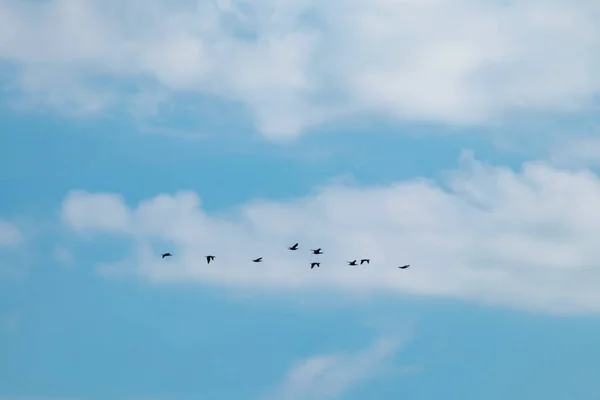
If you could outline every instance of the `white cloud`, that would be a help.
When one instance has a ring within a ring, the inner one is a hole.
[[[122,272],[133,273],[158,283],[197,282],[201,284],[279,290],[286,291],[321,290],[360,295],[407,294],[453,298],[554,313],[600,313],[600,208],[600,181],[596,175],[587,171],[574,172],[558,170],[542,163],[529,162],[519,171],[482,164],[465,152],[459,169],[448,174],[443,185],[420,179],[399,182],[389,186],[359,188],[337,185],[324,188],[314,195],[290,201],[255,201],[235,209],[209,215],[203,211],[196,193],[161,194],[130,209],[117,196],[76,191],[69,194],[62,205],[65,220],[80,231],[127,232],[134,238],[135,247],[129,259],[111,266],[112,260],[98,260],[106,274]],[[371,265],[351,269],[345,261],[362,257],[372,258]],[[311,256],[307,250],[318,246],[325,250],[322,256]],[[309,262],[317,258],[322,261],[321,268],[309,269]],[[300,242],[300,251],[292,252],[285,248],[296,241]],[[208,254],[216,255],[215,263],[207,267],[204,258]],[[172,251],[174,258],[162,260],[158,255],[163,251]],[[250,258],[264,256],[263,264],[250,263]],[[396,266],[410,262],[411,268],[401,271]]]
[[[22,243],[23,238],[21,232],[19,228],[13,224],[0,220],[0,247],[14,247]]]
[[[56,0],[38,1],[0,0],[0,58],[20,66],[18,89],[71,112],[94,112],[108,105],[122,104],[124,94],[108,89],[106,78],[135,79],[142,91],[207,92],[245,103],[255,115],[261,132],[270,137],[292,136],[308,126],[352,113],[374,113],[396,118],[420,119],[453,123],[481,123],[515,110],[569,111],[589,107],[600,88],[600,3],[595,0],[517,0],[484,2],[471,0],[339,0],[335,1],[227,0],[134,0],[125,2],[114,0]]]
[[[109,194],[99,194],[92,197],[86,197],[87,202],[70,202],[68,199],[63,206],[62,215],[63,219],[73,228],[77,230],[83,231],[87,229],[91,229],[117,231],[127,231],[130,224],[129,217],[129,211],[121,196]],[[75,191],[71,193],[72,198],[79,198],[87,193]]]
[[[380,338],[368,347],[352,353],[342,354],[328,354],[309,357],[293,366],[287,373],[283,382],[277,387],[270,390],[262,399],[267,400],[310,400],[314,399],[329,400],[336,399],[349,390],[359,385],[364,381],[377,376],[386,370],[386,363],[398,352],[401,342],[397,340],[386,338]]]

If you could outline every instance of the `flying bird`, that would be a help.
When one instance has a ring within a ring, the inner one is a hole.
[[[207,264],[210,264],[211,261],[215,259],[215,256],[209,255],[207,257],[206,255]]]
[[[360,264],[361,266],[365,261],[368,265],[370,263],[370,259],[361,259]]]
[[[320,263],[318,262],[312,262],[311,264],[311,268],[312,270],[315,266],[320,268]]]
[[[407,269],[410,265],[409,263],[408,265],[400,266],[397,268],[403,269]]]
[[[259,258],[251,260],[256,263],[258,262],[262,262],[262,257],[259,257]]]
[[[314,254],[323,254],[321,250],[321,248],[317,248],[319,249],[313,249],[315,250],[311,249],[311,250],[313,253]]]
[[[348,265],[352,266],[356,266],[357,264],[357,260],[353,260],[352,262],[348,262],[347,261]]]
[[[164,259],[165,257],[169,257],[173,255],[170,253],[164,253],[161,258]]]
[[[299,243],[295,243],[293,246],[289,247],[288,248],[288,249],[293,251],[298,249],[298,247]]]

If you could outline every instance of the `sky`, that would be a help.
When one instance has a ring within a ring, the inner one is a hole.
[[[600,6],[596,0],[328,0],[130,0],[0,0],[0,400],[371,400],[375,399],[598,400],[600,396],[600,85]],[[346,262],[364,258],[371,262],[352,268]],[[322,256],[308,251],[320,247]]]

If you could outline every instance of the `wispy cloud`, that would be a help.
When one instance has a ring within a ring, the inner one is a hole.
[[[58,245],[54,247],[53,254],[54,259],[62,266],[68,266],[66,267],[72,266],[75,260],[74,256],[71,250],[67,247],[63,245]]]
[[[71,113],[93,113],[114,105],[131,105],[134,113],[156,112],[169,95],[188,92],[215,95],[245,104],[255,117],[259,129],[270,138],[292,137],[309,126],[350,114],[375,113],[393,118],[424,120],[454,124],[486,123],[513,111],[574,111],[589,108],[600,88],[599,2],[591,0],[477,2],[472,0],[395,1],[351,0],[282,2],[274,0],[187,1],[139,0],[124,2],[112,0],[36,1],[0,0],[0,58],[18,67],[13,90]],[[161,93],[144,102],[135,101],[147,93]]]
[[[583,135],[573,135],[560,141],[549,150],[549,158],[554,164],[569,167],[580,167],[585,166],[596,167],[600,165],[600,128],[598,127]]]
[[[23,236],[21,230],[15,225],[11,223],[4,221],[0,220],[0,247],[13,247],[17,246],[23,242]]]
[[[312,356],[297,363],[287,372],[282,383],[271,389],[261,397],[261,400],[311,400],[315,399],[326,400],[336,399],[345,393],[359,386],[366,381],[396,368],[391,363],[392,359],[400,350],[404,342],[400,339],[388,337],[383,337],[378,339],[368,347],[354,352],[327,354]]]
[[[25,241],[25,236],[21,228],[17,225],[6,221],[0,220],[0,279],[19,279],[23,277],[24,273],[23,268],[27,255],[24,245]]]

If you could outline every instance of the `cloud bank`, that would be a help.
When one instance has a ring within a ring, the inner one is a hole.
[[[198,194],[190,192],[158,195],[132,207],[118,194],[74,191],[67,195],[62,206],[62,218],[75,234],[103,234],[133,241],[130,258],[116,263],[112,259],[98,260],[104,273],[128,272],[156,283],[196,282],[200,284],[290,291],[319,290],[369,295],[388,294],[431,296],[466,300],[543,312],[580,314],[600,312],[600,246],[600,180],[590,171],[563,171],[539,162],[525,163],[520,171],[480,163],[469,153],[463,153],[458,170],[447,172],[442,183],[418,179],[398,182],[388,186],[358,187],[334,185],[320,189],[316,194],[289,201],[254,201],[234,209],[209,214],[203,211]],[[346,261],[363,257],[372,258],[371,264],[356,268],[347,267]],[[307,249],[321,246],[325,254],[313,257]],[[216,262],[206,266],[204,255],[216,254]],[[316,258],[322,262],[321,268],[309,269],[309,263]],[[171,250],[173,259],[160,260],[159,253]],[[300,241],[300,251],[292,252],[285,247]],[[250,259],[264,256],[264,264],[253,264]],[[406,263],[413,265],[408,270],[399,270],[397,266]]]
[[[528,0],[514,1],[432,0],[335,0],[331,1],[231,0],[135,0],[124,2],[116,0],[0,0],[0,58],[15,68],[16,85],[8,86],[29,98],[71,113],[90,114],[115,106],[152,112],[175,93],[213,95],[244,104],[253,113],[259,130],[269,138],[293,137],[310,126],[352,114],[373,114],[393,118],[457,124],[477,124],[489,122],[508,113],[534,111],[567,112],[589,108],[600,88],[600,4],[594,0]]]

